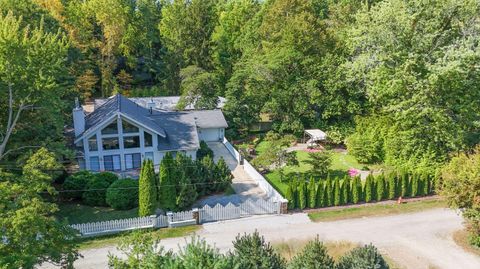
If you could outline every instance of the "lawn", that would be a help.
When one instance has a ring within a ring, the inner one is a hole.
[[[424,200],[399,204],[365,204],[358,207],[354,207],[338,209],[326,210],[309,213],[308,215],[311,220],[316,222],[325,221],[332,221],[344,219],[376,216],[387,215],[416,212],[436,208],[442,208],[447,207],[446,201],[439,199],[434,199],[432,200]]]
[[[59,210],[56,215],[60,220],[66,220],[70,224],[74,224],[92,222],[111,220],[118,219],[133,218],[138,216],[137,211],[139,210],[136,208],[128,210],[115,210],[111,208],[107,207],[93,207],[76,203],[66,203],[64,204],[59,204]]]
[[[95,237],[80,239],[79,246],[81,250],[96,248],[100,248],[102,247],[116,245],[122,241],[123,239],[131,234],[131,232],[126,232],[117,234],[99,237]],[[200,229],[200,226],[194,225],[189,226],[174,228],[163,228],[155,230],[138,230],[141,232],[146,233],[150,236],[160,240],[162,239],[180,237],[186,236],[191,234],[195,232]]]

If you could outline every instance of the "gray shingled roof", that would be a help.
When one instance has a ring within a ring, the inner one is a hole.
[[[132,97],[128,99],[144,107],[148,107],[148,103],[153,102],[155,105],[155,109],[162,110],[175,111],[178,103],[180,99],[180,96],[165,96],[161,97]],[[223,97],[218,97],[217,109],[223,108],[227,100]],[[99,107],[109,100],[107,99],[95,99],[94,104],[95,108]],[[194,105],[192,104],[187,106],[184,110],[194,110]]]
[[[194,118],[192,114],[187,112],[164,112],[162,113],[155,113],[150,117],[165,130],[167,134],[166,138],[159,137],[158,144],[158,150],[162,151],[171,150],[186,150],[199,148],[199,140]]]
[[[199,110],[197,111],[193,111],[189,112],[192,113],[196,121],[196,125],[200,128],[226,128],[229,126],[228,125],[221,110]]]

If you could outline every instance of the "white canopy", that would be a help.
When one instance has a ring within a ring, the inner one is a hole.
[[[305,133],[311,137],[311,140],[315,141],[326,140],[326,136],[327,137],[326,133],[322,131],[319,129],[307,129],[309,130],[305,130]]]

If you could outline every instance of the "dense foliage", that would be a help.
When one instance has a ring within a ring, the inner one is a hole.
[[[238,235],[233,242],[233,249],[225,254],[220,253],[218,249],[209,245],[202,239],[194,237],[176,253],[163,250],[158,239],[146,234],[136,233],[124,239],[118,248],[126,255],[125,259],[111,255],[109,259],[109,267],[126,269],[141,268],[154,268],[177,269],[203,268],[228,269],[234,268],[245,269],[321,269],[343,268],[348,269],[358,268],[365,269],[370,268],[389,269],[388,265],[375,247],[371,245],[356,248],[341,257],[337,265],[331,256],[330,257],[324,244],[317,238],[308,242],[306,246],[297,253],[289,263],[257,232],[251,234]]]
[[[112,183],[107,190],[106,195],[106,203],[111,207],[117,210],[125,210],[134,208],[138,206],[139,200],[139,181],[134,179],[127,178],[123,179],[120,179]]]

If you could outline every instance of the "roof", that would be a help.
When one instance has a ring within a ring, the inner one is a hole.
[[[166,138],[159,137],[158,144],[158,151],[179,150],[184,150],[196,148],[199,148],[199,140],[194,118],[193,114],[186,112],[164,112],[162,113],[156,113],[151,116],[152,120],[160,124],[167,134]]]
[[[229,126],[228,125],[221,110],[201,110],[196,111],[192,111],[189,113],[193,114],[196,124],[199,128],[226,128]]]
[[[319,129],[307,129],[309,130],[305,130],[305,134],[306,132],[312,139],[317,140],[325,140],[327,136],[325,132],[324,132]]]
[[[154,109],[160,110],[164,110],[173,111],[177,110],[176,107],[180,99],[180,96],[166,96],[162,97],[133,97],[128,99],[144,107],[148,107],[148,103],[153,102],[155,105]],[[217,106],[217,110],[223,108],[227,100],[223,97],[217,97],[219,98]],[[94,106],[95,108],[99,107],[109,99],[94,99]],[[184,110],[193,110],[195,109],[193,104],[189,104]]]

